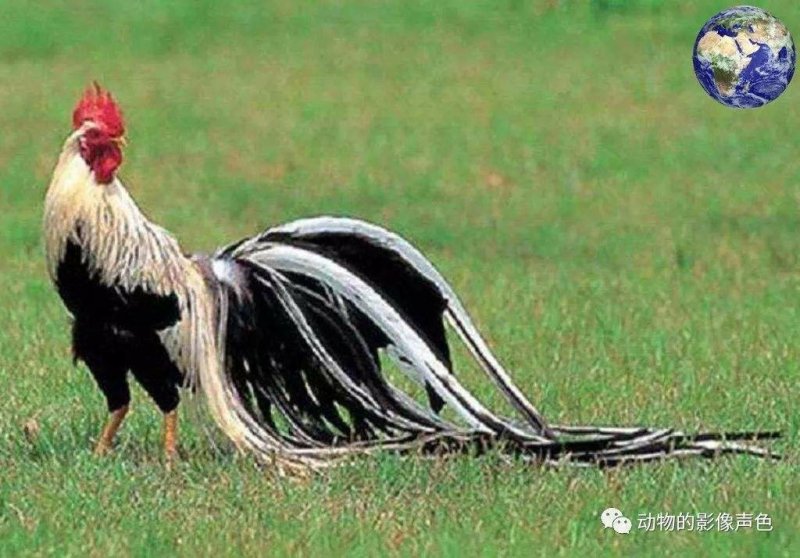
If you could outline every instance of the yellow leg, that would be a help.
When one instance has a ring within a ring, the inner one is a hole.
[[[164,415],[164,450],[168,461],[172,461],[177,457],[178,413],[176,409]]]
[[[99,438],[94,451],[95,455],[104,455],[110,450],[115,436],[129,410],[129,406],[125,405],[111,413],[109,418]]]

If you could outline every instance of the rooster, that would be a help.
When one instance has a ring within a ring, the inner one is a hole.
[[[378,226],[352,219],[325,217],[301,220],[277,227],[219,250],[211,256],[185,254],[171,234],[146,218],[120,180],[125,128],[120,108],[111,95],[95,83],[79,100],[46,196],[44,218],[47,269],[72,318],[73,359],[83,361],[107,400],[109,418],[96,443],[96,454],[108,452],[130,406],[129,375],[140,384],[164,415],[164,451],[171,460],[177,453],[178,404],[185,387],[203,394],[215,423],[236,447],[266,462],[306,470],[327,466],[351,455],[386,450],[432,454],[451,452],[480,453],[489,449],[532,462],[608,466],[673,457],[743,453],[761,456],[776,456],[754,441],[778,436],[770,432],[689,435],[670,428],[563,426],[549,424],[518,388],[489,349],[450,286],[428,260],[403,238]],[[456,379],[446,332],[447,323],[516,412],[514,418],[498,415],[483,404]],[[399,388],[385,371],[391,362],[420,386],[421,399]],[[451,419],[440,412],[446,404],[453,410]]]

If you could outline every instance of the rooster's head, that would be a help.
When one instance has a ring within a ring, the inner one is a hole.
[[[124,124],[121,110],[109,92],[104,90],[96,82],[87,89],[73,111],[73,127],[76,131],[84,130],[78,139],[81,156],[94,173],[96,181],[101,184],[108,184],[113,181],[116,172],[122,162],[122,148],[125,144],[124,135]]]

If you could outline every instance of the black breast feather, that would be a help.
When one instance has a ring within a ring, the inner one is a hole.
[[[181,318],[177,297],[174,293],[167,296],[150,293],[139,287],[132,290],[126,290],[117,285],[109,286],[102,283],[97,273],[90,270],[84,257],[81,246],[73,241],[69,241],[63,258],[57,267],[56,282],[58,292],[71,313],[80,319],[108,323],[130,331],[161,330],[174,324]]]

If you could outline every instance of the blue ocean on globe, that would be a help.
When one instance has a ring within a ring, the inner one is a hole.
[[[693,61],[696,76],[703,89],[713,98],[726,106],[740,108],[754,108],[762,106],[774,100],[783,93],[794,75],[796,56],[795,47],[791,36],[785,25],[763,9],[751,6],[738,6],[720,12],[707,21],[700,31],[694,44]]]

